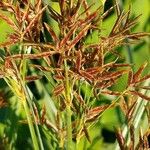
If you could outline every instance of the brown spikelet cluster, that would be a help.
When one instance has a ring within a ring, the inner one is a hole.
[[[116,130],[116,135],[119,145],[120,149],[123,150],[127,149],[132,150],[132,149],[137,150],[149,149],[149,136],[150,132],[149,134],[149,128],[148,131],[144,134],[143,135],[141,128],[140,130],[139,137],[139,141],[140,142],[136,143],[135,130],[133,125],[131,125],[129,129],[130,137],[130,141],[128,145],[127,144],[126,140],[125,140],[123,135],[122,134],[121,130],[119,129]]]
[[[134,110],[137,104],[136,97],[140,97],[145,100],[150,101],[150,97],[140,92],[140,89],[150,90],[150,86],[142,86],[142,83],[150,79],[150,75],[141,76],[147,64],[142,65],[134,74],[131,64],[124,63],[120,63],[120,57],[117,53],[116,48],[120,46],[134,43],[149,34],[144,32],[132,33],[131,30],[137,23],[140,16],[133,18],[130,17],[131,11],[130,7],[127,12],[121,10],[116,2],[116,5],[104,13],[102,4],[93,11],[92,9],[95,3],[90,4],[87,0],[76,0],[73,4],[72,1],[58,0],[57,2],[61,12],[59,12],[49,5],[45,4],[43,0],[36,0],[34,5],[27,0],[22,0],[21,2],[24,8],[20,8],[20,2],[13,3],[8,1],[0,1],[0,8],[4,11],[8,12],[14,17],[9,17],[0,12],[0,18],[8,24],[13,29],[13,33],[9,34],[6,42],[0,44],[6,54],[2,57],[3,63],[0,69],[0,78],[4,78],[15,94],[16,92],[19,97],[26,97],[26,91],[24,91],[24,87],[28,86],[28,82],[34,82],[41,80],[45,76],[47,82],[51,82],[52,88],[48,90],[56,109],[56,113],[53,113],[53,120],[47,117],[47,109],[45,105],[41,110],[41,115],[38,110],[34,111],[35,116],[38,116],[36,120],[38,125],[44,126],[52,133],[54,133],[54,140],[62,149],[67,144],[65,139],[69,137],[68,130],[68,126],[71,125],[72,140],[79,142],[84,134],[90,143],[91,141],[88,131],[90,126],[96,123],[100,116],[108,109],[119,105],[127,118],[131,135],[131,142],[129,150],[135,147],[134,136],[134,128],[132,124],[132,118]],[[117,18],[109,34],[105,36],[102,35],[103,31],[100,25],[106,17],[115,7],[117,11]],[[122,91],[114,91],[110,88],[117,83],[118,79],[124,75],[128,75],[127,87]],[[101,95],[112,95],[116,98],[108,104],[102,104],[98,106],[94,105],[96,100],[100,99]],[[120,129],[117,129],[116,135],[121,149],[126,149],[127,147],[126,142],[122,134]],[[43,21],[45,14],[49,16],[51,20],[55,21],[58,27],[57,33],[52,25],[47,21]],[[94,33],[99,33],[97,42],[88,42],[87,44],[88,38]],[[11,45],[20,45],[19,52],[11,52]],[[116,59],[112,61],[107,61],[107,55],[111,55]],[[144,137],[141,132],[140,137],[140,143],[145,140],[146,134]],[[69,125],[66,118],[69,113],[70,111],[70,124]],[[41,39],[47,33],[51,40],[45,38]],[[34,69],[37,74],[28,74],[28,72],[32,72]],[[129,97],[133,100],[126,101],[124,97]],[[17,85],[15,89],[13,89],[13,85]],[[34,105],[33,108],[38,108]],[[59,140],[61,144],[59,145]]]

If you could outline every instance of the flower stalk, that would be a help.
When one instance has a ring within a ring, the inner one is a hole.
[[[81,136],[85,136],[90,143],[93,142],[90,137],[89,130],[93,125],[95,125],[104,112],[112,107],[119,106],[127,118],[129,122],[136,127],[139,123],[144,110],[144,105],[149,102],[136,101],[135,96],[150,101],[150,97],[145,93],[141,93],[141,89],[150,89],[148,86],[141,87],[140,85],[150,78],[150,74],[143,76],[143,72],[147,63],[142,65],[136,73],[132,65],[132,54],[129,46],[128,49],[130,62],[126,64],[118,54],[117,47],[129,45],[150,34],[144,32],[132,33],[131,30],[136,24],[139,17],[130,17],[131,9],[126,12],[122,10],[116,1],[114,6],[104,12],[103,11],[105,0],[98,4],[96,0],[92,2],[88,0],[78,0],[62,1],[54,0],[50,2],[51,6],[47,0],[32,0],[30,1],[23,1],[19,3],[0,2],[0,8],[16,15],[12,18],[0,13],[0,19],[3,19],[11,27],[16,30],[8,36],[8,42],[0,43],[0,47],[3,47],[3,54],[0,54],[0,77],[5,79],[8,85],[21,102],[24,108],[27,118],[33,144],[35,150],[54,149],[60,149],[73,150],[76,144],[76,149],[80,149]],[[102,24],[108,14],[112,11],[115,6],[117,13],[116,20],[109,33],[105,36],[103,31]],[[112,87],[117,86],[119,79],[128,75],[127,84],[123,90],[118,89],[117,91]],[[115,97],[113,101],[108,104],[99,101],[102,97],[107,95]],[[132,127],[130,131],[127,127],[126,133],[133,131]],[[11,48],[12,45],[16,47],[21,46],[17,49]],[[41,133],[39,129],[47,131]],[[136,104],[141,107],[136,108]],[[130,145],[134,145],[134,140]],[[56,4],[53,8],[53,2]],[[54,8],[58,6],[59,10]],[[119,131],[117,135],[121,136]],[[131,140],[134,139],[132,135]],[[38,107],[36,107],[35,102]]]
[[[28,109],[27,101],[25,100],[23,100],[23,105],[27,118],[30,131],[33,143],[34,148],[35,150],[39,150],[38,141],[36,136],[34,127],[33,122],[31,117],[29,107]]]
[[[66,139],[67,143],[67,150],[72,150],[72,129],[71,116],[72,112],[71,111],[71,94],[70,96],[71,92],[70,87],[68,73],[68,69],[67,62],[68,61],[64,60],[65,74],[65,89],[66,105],[66,117],[67,131],[66,129],[67,133],[67,141]]]

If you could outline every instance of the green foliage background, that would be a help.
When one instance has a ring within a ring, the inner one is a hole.
[[[20,149],[24,150],[31,149],[31,141],[28,126],[26,123],[19,122],[22,117],[23,119],[25,115],[22,111],[23,109],[20,103],[19,104],[15,97],[2,79],[0,79],[0,97],[4,97],[8,104],[5,108],[0,108],[0,142],[4,141],[5,144],[6,142],[5,149]],[[116,108],[117,109],[111,109],[106,112],[100,119],[98,123],[90,129],[90,136],[93,143],[91,144],[84,138],[80,141],[79,150],[85,149],[92,150],[110,150],[114,148],[115,139],[114,134],[114,127],[119,126],[124,123],[124,118],[120,110]],[[146,38],[139,43],[138,43],[129,47],[121,47],[117,50],[122,54],[124,62],[130,62],[134,64],[134,68],[136,71],[138,67],[146,61],[150,62],[150,38]],[[126,10],[131,3],[132,8],[132,12],[133,16],[138,16],[136,15],[142,14],[139,20],[139,24],[134,28],[134,31],[143,31],[150,32],[150,10],[149,8],[150,4],[150,0],[124,0],[122,7]],[[49,100],[49,95],[46,94],[47,90],[46,91],[48,85],[43,86],[40,82],[36,82],[36,88],[39,93],[43,93],[44,97],[39,98],[39,102],[44,100],[47,105],[52,107],[52,106]],[[103,31],[103,35],[106,35],[110,31],[115,19],[115,15],[114,12],[106,18],[102,25]],[[4,21],[0,20],[0,42],[6,41],[7,35],[13,31]],[[120,90],[126,85],[125,80],[126,77],[119,79],[117,86],[113,87],[115,89]],[[96,103],[108,103],[114,97],[103,97]],[[54,26],[54,30],[58,33],[57,24],[53,21],[49,20],[50,24]],[[108,8],[112,3],[111,1],[107,0],[104,7]],[[53,2],[50,2],[54,9],[58,9],[57,3]],[[96,41],[96,35],[91,36],[93,37],[88,39],[91,41]],[[131,49],[132,61],[129,57],[128,49]],[[150,64],[145,72],[146,73],[150,70]],[[48,142],[45,138],[45,144],[48,148]],[[100,3],[98,0],[96,5],[97,7]],[[0,144],[0,149],[3,149],[5,147],[1,147],[1,143]],[[14,50],[18,47],[12,47]],[[0,55],[3,53],[0,49]],[[48,139],[51,136],[47,134]],[[51,112],[48,113],[51,114]]]

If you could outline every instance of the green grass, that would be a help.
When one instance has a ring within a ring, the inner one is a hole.
[[[54,20],[56,19],[52,12],[49,12],[47,7],[43,14],[43,20],[37,19],[36,25],[36,29],[41,31],[41,34],[37,34],[38,40],[32,39],[29,40],[26,33],[24,34],[25,38],[21,39],[17,43],[7,47],[8,52],[4,46],[0,48],[0,73],[2,72],[13,71],[8,73],[8,76],[4,76],[0,81],[0,149],[14,149],[12,150],[23,149],[25,150],[30,149],[63,149],[71,150],[74,146],[78,150],[110,150],[116,148],[116,138],[111,142],[107,142],[108,138],[115,135],[115,128],[121,127],[123,131],[128,124],[125,116],[120,108],[120,101],[116,101],[115,107],[102,110],[102,116],[100,112],[96,119],[92,116],[96,115],[97,111],[93,110],[94,108],[104,106],[111,105],[115,100],[119,100],[121,96],[124,96],[126,102],[129,101],[127,97],[123,92],[126,90],[130,90],[127,86],[128,74],[123,75],[109,88],[103,88],[120,92],[119,96],[101,94],[96,97],[96,94],[90,92],[94,88],[94,84],[87,79],[81,72],[98,65],[92,59],[89,64],[86,55],[93,51],[89,48],[81,49],[82,61],[79,73],[74,66],[78,63],[76,57],[80,57],[77,53],[82,45],[86,46],[91,44],[101,44],[102,40],[99,34],[107,39],[108,35],[111,31],[117,17],[115,11],[103,21],[101,19],[98,25],[99,31],[93,29],[87,30],[88,34],[83,35],[81,26],[74,30],[67,42],[58,49],[62,51],[66,50],[66,53],[60,54],[63,57],[62,64],[57,66],[59,56],[43,56],[35,60],[33,55],[42,54],[41,52],[52,50],[53,49],[44,48],[41,43],[49,44],[53,44],[57,50],[57,47],[51,32],[46,31],[44,26],[39,23],[44,22],[48,23],[60,41],[64,38],[74,24],[70,27],[66,22],[62,22],[67,25],[60,24],[60,20]],[[139,19],[139,23],[132,29],[132,32],[150,32],[149,19],[149,0],[142,1],[138,0],[126,0],[122,6],[127,10],[130,3],[132,6],[131,17],[136,16],[142,13],[142,15]],[[149,37],[147,36],[142,39],[135,44],[129,46],[131,52],[131,56],[133,60],[133,72],[137,71],[143,63],[148,62],[148,65],[142,73],[142,75],[146,75],[149,73],[150,65],[150,52],[149,48],[150,46]],[[0,43],[8,41],[8,34],[14,33],[14,30],[6,22],[1,19],[0,22]],[[130,60],[128,51],[126,46],[118,46],[113,49],[118,52],[121,56],[116,62],[120,64],[125,63],[131,63]],[[144,133],[145,133],[147,129],[141,122],[143,122],[149,127],[145,113],[144,105],[138,112],[141,119],[138,123],[138,127],[135,131],[138,138],[139,127],[140,123]],[[102,62],[105,64],[114,61],[119,56],[108,52],[108,55],[104,56],[105,60]],[[10,63],[5,60],[5,56],[19,54],[21,53],[25,56],[23,57],[12,59],[12,66],[9,68]],[[57,1],[50,1],[49,7],[50,6],[59,14],[61,14],[61,9]],[[82,37],[68,52],[67,46],[79,33]],[[90,13],[95,12],[98,7],[102,4],[101,1],[94,1],[96,3],[86,12]],[[28,82],[25,77],[29,75],[43,78]],[[4,13],[9,18],[16,21],[10,14],[0,8],[0,13]],[[91,109],[91,117],[96,120],[89,122],[85,120],[90,116],[87,116]],[[142,99],[137,98],[138,103],[148,105],[148,102]],[[31,66],[35,64],[49,69],[48,71]],[[126,67],[123,67],[116,69],[112,67],[108,72],[126,69]],[[29,32],[34,39],[33,27],[31,26]],[[40,38],[40,44],[36,47],[29,45],[33,43],[38,43]],[[63,79],[56,80],[55,75],[59,75],[63,76]],[[91,22],[95,25],[96,17],[87,24],[88,26]],[[82,12],[85,8],[81,4],[81,8],[77,14]],[[24,46],[26,38],[30,43],[28,46]],[[65,72],[58,72],[54,70],[59,68]],[[108,4],[111,4],[111,1],[106,1],[105,6],[106,8]],[[97,14],[95,15],[100,15],[103,11],[103,7]],[[56,85],[60,85],[64,87],[62,91]],[[84,14],[80,17],[83,19],[89,15]],[[1,101],[7,103],[6,107],[2,105]],[[138,114],[134,114],[133,119],[138,118]],[[81,98],[76,98],[75,93],[79,95]],[[87,0],[88,4],[92,3],[93,1]],[[5,63],[9,63],[8,68],[6,68]],[[78,143],[74,142],[80,137]],[[108,131],[106,135],[104,135],[104,131]],[[25,55],[31,57],[26,59]],[[59,92],[55,96],[54,92]],[[84,108],[83,102],[87,106]],[[76,20],[74,19],[68,22],[75,21]],[[23,27],[26,28],[26,22]],[[69,57],[65,56],[67,52]],[[70,7],[68,3],[66,7]],[[18,31],[22,34],[22,30]],[[127,128],[127,133],[130,131]],[[139,140],[136,137],[136,142]],[[65,17],[70,13],[69,11]],[[63,32],[63,26],[65,29]],[[147,94],[149,97],[149,91]],[[140,114],[141,109],[142,113]]]

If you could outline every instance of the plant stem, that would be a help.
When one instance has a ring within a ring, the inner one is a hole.
[[[33,131],[35,135],[36,141],[39,141],[39,146],[41,150],[44,150],[42,139],[40,133],[37,122],[36,121],[35,112],[34,114],[33,106],[34,102],[32,100],[31,96],[31,92],[28,91],[30,91],[28,87],[27,87],[25,83],[26,67],[26,60],[23,59],[22,62],[24,64],[23,67],[21,74],[20,73],[13,59],[13,66],[14,66],[16,71],[18,75],[18,80],[19,78],[20,83],[25,94],[25,96],[24,100],[22,100],[26,102],[26,106],[28,110],[28,114],[27,112],[25,108],[26,107],[24,107],[27,117],[30,117],[32,125],[33,126],[33,122],[35,123],[35,130],[34,127],[33,127]],[[28,52],[31,48],[32,47],[27,48],[27,47],[25,48],[21,43],[20,45],[20,49],[21,51],[26,52],[26,51]],[[30,110],[33,117],[33,121],[32,120],[30,116]],[[29,109],[28,107],[27,103],[28,105],[29,103]],[[35,132],[36,134],[37,132],[37,138],[36,136]],[[30,125],[29,122],[28,120],[28,124]],[[30,132],[32,131],[31,129]],[[30,130],[30,126],[29,127]],[[32,136],[32,133],[31,134]]]
[[[138,135],[139,129],[139,125],[140,127],[141,122],[143,122],[142,117],[144,113],[145,108],[148,104],[148,101],[144,100],[143,99],[139,97],[137,100],[137,104],[135,109],[134,110],[132,117],[132,124],[133,124],[135,129],[134,133]],[[122,128],[122,134],[123,136],[126,140],[127,145],[129,145],[130,141],[129,130],[127,125],[125,124]],[[143,94],[149,96],[150,94],[147,90],[146,92],[144,89],[140,91]],[[150,81],[146,81],[144,84],[144,86],[150,86]],[[120,149],[118,143],[116,143],[116,145],[115,150],[119,150]]]
[[[72,150],[72,130],[71,117],[71,111],[70,106],[66,106],[66,114],[67,128],[67,150]]]
[[[74,2],[74,1],[75,0],[70,0],[70,11],[73,6]]]
[[[72,130],[71,115],[71,100],[70,93],[71,95],[70,88],[68,74],[68,69],[66,60],[64,60],[65,74],[65,90],[66,104],[66,117],[67,131],[67,150],[72,150]]]
[[[35,150],[39,150],[38,142],[36,136],[33,124],[32,119],[30,115],[30,112],[28,107],[27,102],[26,100],[23,100],[23,104],[26,114],[28,122],[31,135],[33,143],[34,148]]]
[[[132,124],[133,124],[135,129],[135,133],[136,133],[140,132],[138,131],[141,121],[141,119],[144,113],[145,107],[148,103],[148,101],[146,101],[139,97],[137,100],[137,104],[132,115]],[[123,129],[122,134],[123,136],[126,140],[127,145],[129,145],[130,141],[129,130],[127,125],[126,124],[121,128]],[[128,54],[128,59],[129,63],[134,64],[133,54],[132,51],[131,46],[127,45],[129,46],[126,46]],[[119,0],[119,4],[121,5],[119,5],[121,10],[123,10],[123,1],[121,0]],[[147,91],[143,90],[140,92],[145,95],[149,95],[149,93]],[[144,86],[149,86],[150,84],[149,80],[148,82],[147,80],[144,84]],[[115,150],[119,150],[120,149],[118,144],[117,142],[115,149]],[[132,67],[133,71],[135,69],[134,66]],[[125,40],[128,41],[128,39]]]

